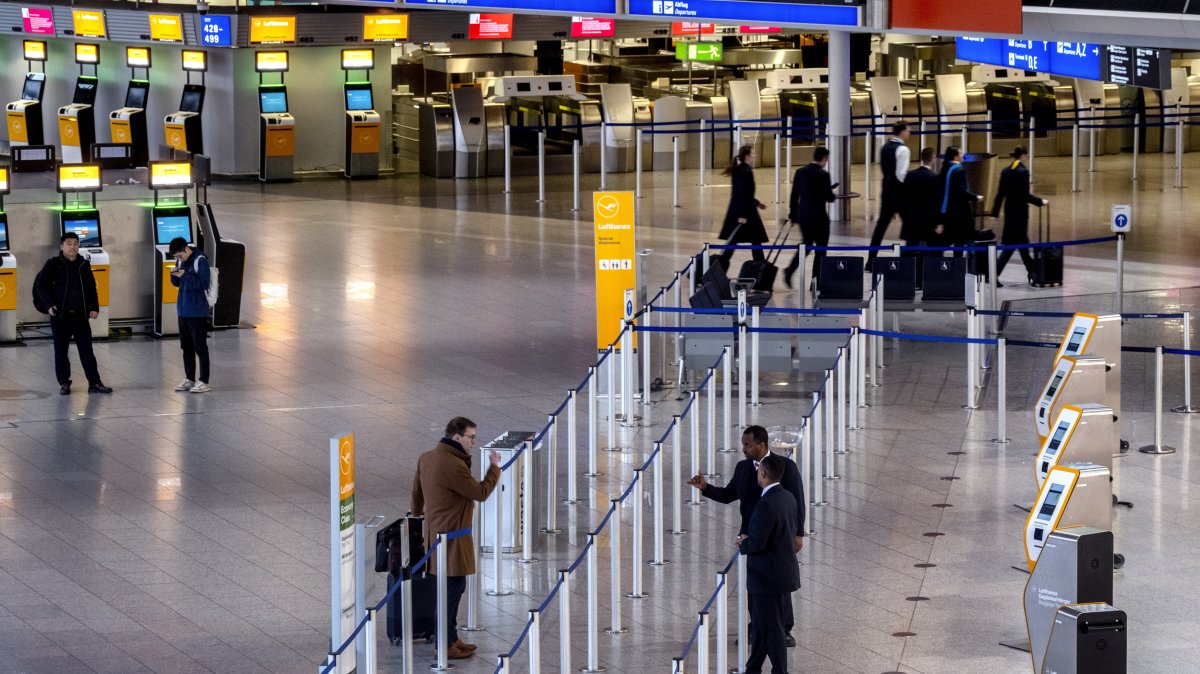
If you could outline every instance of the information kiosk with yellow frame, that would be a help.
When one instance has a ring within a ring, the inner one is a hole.
[[[154,195],[150,224],[154,241],[152,276],[154,280],[154,301],[153,334],[159,338],[178,335],[178,316],[176,308],[178,288],[171,283],[171,273],[179,264],[169,253],[169,243],[173,238],[182,237],[192,246],[196,243],[187,196],[188,190],[193,183],[191,162],[164,162],[150,162],[149,169],[149,183]],[[177,193],[163,196],[164,191]]]
[[[92,161],[92,144],[96,142],[94,103],[98,84],[99,44],[81,42],[74,45],[76,63],[80,70],[75,86],[72,103],[58,108],[58,124],[63,163],[78,163]],[[90,66],[91,74],[87,74],[85,69]]]
[[[1119,314],[1100,315],[1085,313],[1075,313],[1056,354],[1056,361],[1064,356],[1096,355],[1101,357],[1107,362],[1104,397],[1091,399],[1087,402],[1105,402],[1112,410],[1115,426],[1114,435],[1121,451],[1128,449],[1128,443],[1120,439],[1119,421],[1121,414],[1120,388],[1122,353],[1122,320]]]
[[[178,111],[164,116],[164,132],[166,145],[176,150],[183,151],[193,154],[204,154],[201,116],[206,91],[205,74],[207,70],[207,51],[183,49],[181,53],[181,63],[187,79],[184,86]],[[199,73],[200,83],[192,83],[192,73]]]
[[[1088,463],[1103,466],[1113,471],[1112,439],[1113,435],[1112,410],[1105,405],[1089,403],[1074,405],[1065,405],[1059,410],[1049,436],[1044,441],[1034,463],[1036,484],[1039,491],[1051,468],[1061,464]]]
[[[10,146],[43,145],[45,140],[42,113],[42,103],[45,81],[45,64],[47,56],[47,45],[45,41],[35,40],[23,40],[23,54],[29,70],[25,76],[20,99],[6,104],[6,119]],[[41,63],[42,72],[33,72],[33,63]]]
[[[264,182],[273,181],[289,181],[294,179],[295,133],[295,120],[289,110],[286,86],[284,80],[289,67],[289,52],[285,50],[255,52],[255,68],[259,77],[260,129],[260,147],[259,180]],[[277,83],[266,83],[265,76],[270,73],[278,73],[279,79]]]
[[[131,72],[123,107],[111,112],[109,118],[111,142],[117,144],[127,144],[131,146],[131,154],[135,166],[146,166],[149,162],[149,150],[146,108],[150,84],[149,73],[151,66],[151,50],[147,47],[126,47],[126,65],[130,68]],[[143,80],[137,77],[142,70]]]
[[[374,67],[374,51],[371,47],[341,50],[341,66],[344,72],[344,100],[346,113],[345,128],[345,158],[344,175],[349,178],[368,177],[377,177],[379,173],[380,136],[381,116],[374,109],[373,92],[369,74]],[[365,80],[351,80],[352,72],[363,72]]]
[[[16,323],[18,267],[16,255],[12,254],[7,215],[3,207],[3,197],[9,193],[10,189],[9,173],[7,167],[0,167],[0,343],[17,342]]]
[[[1034,414],[1035,424],[1040,444],[1044,444],[1051,431],[1051,423],[1056,420],[1059,412],[1065,405],[1090,403],[1105,399],[1105,361],[1101,356],[1086,355],[1082,356],[1065,356],[1057,360],[1054,368],[1038,400]]]
[[[109,332],[110,256],[104,248],[101,216],[96,204],[96,193],[102,190],[101,166],[94,163],[59,164],[57,171],[56,189],[61,194],[60,227],[61,233],[74,232],[79,238],[79,254],[88,259],[96,282],[99,305],[98,317],[89,320],[93,335],[97,338],[106,338]],[[81,198],[80,194],[88,194],[87,202]]]

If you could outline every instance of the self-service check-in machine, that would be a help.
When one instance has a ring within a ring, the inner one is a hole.
[[[206,91],[205,76],[207,69],[207,55],[205,51],[184,49],[182,53],[182,67],[187,79],[184,86],[178,111],[164,116],[164,129],[166,145],[176,150],[183,151],[193,154],[204,154],[201,115]],[[192,73],[199,73],[199,84],[191,81]]]
[[[3,196],[9,193],[10,187],[8,169],[0,166],[0,343],[17,341],[16,323],[18,266],[16,256],[11,252],[7,214],[3,208]]]
[[[109,329],[110,256],[104,248],[101,217],[96,205],[96,193],[102,190],[101,167],[94,163],[61,164],[57,171],[56,189],[62,196],[62,207],[60,213],[60,227],[62,235],[72,231],[79,237],[79,254],[88,259],[96,283],[99,306],[98,316],[89,320],[91,329],[96,338],[107,338]],[[88,194],[88,199],[85,203],[80,194]]]
[[[149,70],[151,66],[151,52],[149,48],[139,47],[126,47],[126,63],[131,72],[123,107],[112,111],[109,116],[111,141],[116,144],[130,144],[134,165],[139,166],[147,166],[149,161],[149,150],[146,111],[146,103],[150,86],[149,77]],[[143,71],[144,79],[138,79],[139,70]]]
[[[1051,431],[1051,425],[1065,405],[1089,403],[1099,400],[1105,400],[1105,374],[1106,364],[1103,357],[1092,355],[1064,356],[1058,359],[1051,374],[1035,407],[1035,424],[1040,441],[1044,444]]]
[[[1123,452],[1128,447],[1128,443],[1120,439],[1120,428],[1119,421],[1121,414],[1120,387],[1122,342],[1121,333],[1122,320],[1119,314],[1101,315],[1078,313],[1073,316],[1056,355],[1056,361],[1064,356],[1094,355],[1102,357],[1106,364],[1104,397],[1089,398],[1086,402],[1104,402],[1112,409],[1114,424],[1114,436]]]
[[[1036,486],[1040,489],[1051,469],[1059,464],[1089,463],[1103,466],[1113,471],[1112,440],[1112,410],[1105,405],[1090,403],[1075,405],[1064,405],[1057,415],[1049,434],[1043,443],[1034,463]]]
[[[488,157],[487,128],[485,122],[485,105],[482,88],[474,87],[459,87],[451,90],[452,110],[454,117],[455,177],[481,177],[488,175]]]
[[[149,185],[154,193],[154,202],[151,211],[151,221],[154,243],[152,274],[154,289],[153,335],[161,337],[178,335],[178,317],[175,305],[178,297],[178,288],[171,283],[171,274],[179,263],[168,253],[170,240],[181,236],[190,246],[195,243],[191,218],[191,211],[187,201],[187,192],[192,184],[191,164],[187,162],[151,162],[149,166]],[[163,192],[177,192],[165,196]]]
[[[98,83],[99,45],[91,43],[75,43],[75,62],[79,65],[80,73],[76,81],[72,103],[58,108],[58,125],[64,163],[79,163],[92,161],[91,151],[96,139],[94,105]],[[85,69],[91,66],[91,74],[86,74]]]
[[[295,133],[295,119],[289,111],[286,86],[283,80],[289,66],[289,52],[285,50],[255,52],[255,68],[259,77],[260,129],[260,144],[259,180],[264,182],[273,181],[288,181],[294,179]],[[280,80],[276,83],[265,82],[264,77],[269,73],[277,73]]]
[[[1072,604],[1061,607],[1055,615],[1041,670],[1047,674],[1125,674],[1127,665],[1127,617],[1125,612],[1104,602]]]
[[[370,74],[374,67],[374,49],[344,49],[341,53],[341,67],[344,72],[345,130],[345,150],[344,175],[349,178],[366,177],[377,177],[379,173],[380,136],[381,116],[374,109],[373,95]],[[351,72],[365,72],[365,80],[351,80]]]
[[[1051,532],[1057,529],[1075,526],[1089,526],[1108,531],[1112,528],[1110,472],[1107,468],[1093,464],[1072,464],[1056,466],[1049,471],[1025,524],[1024,535],[1025,554],[1029,570],[1033,571],[1038,563],[1039,556]]]
[[[23,40],[23,51],[29,70],[25,76],[20,99],[6,104],[6,117],[10,146],[44,145],[44,131],[41,106],[45,82],[46,42],[37,40]],[[41,63],[42,72],[33,72],[33,63]]]

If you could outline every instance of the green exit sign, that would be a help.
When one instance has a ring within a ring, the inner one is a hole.
[[[682,61],[719,61],[722,59],[723,47],[721,43],[676,43],[676,59]]]

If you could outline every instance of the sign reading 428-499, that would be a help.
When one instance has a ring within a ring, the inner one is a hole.
[[[231,17],[218,15],[207,15],[200,17],[200,41],[202,45],[214,47],[227,47],[232,46],[232,34]]]

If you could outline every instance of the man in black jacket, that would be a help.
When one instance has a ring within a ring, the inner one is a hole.
[[[805,246],[828,246],[830,233],[830,221],[827,210],[827,204],[835,200],[831,178],[826,169],[830,153],[825,147],[818,147],[814,150],[812,162],[796,170],[793,180],[789,203],[789,220],[800,227]],[[792,287],[792,278],[802,261],[798,252],[784,271],[784,280],[787,287]],[[814,251],[813,275],[817,274],[826,251]]]
[[[767,456],[779,456],[770,454],[768,445],[769,437],[765,428],[756,424],[746,428],[742,436],[742,451],[746,458],[737,464],[733,475],[725,488],[708,484],[702,475],[696,474],[687,483],[700,490],[703,497],[726,505],[738,500],[741,518],[739,534],[747,534],[752,513],[761,496],[761,487],[758,483],[757,472],[758,464]],[[779,455],[783,463],[782,485],[785,490],[791,493],[797,505],[795,514],[796,532],[793,543],[797,552],[803,547],[805,517],[803,481],[795,461]],[[794,623],[791,601],[787,601],[784,616],[787,646],[794,646],[795,642],[790,633]]]
[[[958,147],[950,146],[945,151],[943,169],[940,178],[943,192],[942,196],[941,213],[944,239],[950,246],[964,247],[971,243],[975,234],[974,221],[976,203],[982,200],[982,196],[973,193],[967,180],[965,167],[961,164],[962,154]],[[962,257],[962,251],[956,251],[953,256]]]
[[[92,347],[92,338],[89,319],[99,316],[99,304],[96,283],[88,260],[79,255],[79,237],[73,232],[66,232],[60,239],[60,255],[49,259],[35,278],[33,290],[34,306],[40,312],[49,314],[54,346],[56,375],[62,395],[69,395],[71,386],[68,346],[74,339],[82,365],[89,384],[88,393],[111,393],[112,389],[102,382]]]
[[[879,154],[880,165],[883,173],[879,216],[871,238],[870,246],[879,246],[893,217],[902,211],[905,199],[904,194],[906,176],[910,159],[910,152],[906,144],[910,131],[906,122],[900,121],[892,125],[892,136],[882,147]],[[867,270],[871,269],[874,260],[877,256],[877,251],[871,250],[868,256]]]
[[[1028,155],[1024,147],[1017,146],[1010,155],[1013,160],[1009,166],[1002,170],[996,198],[991,214],[993,221],[998,217],[1003,205],[1004,215],[1001,244],[1022,244],[1029,243],[1028,228],[1028,205],[1041,206],[1048,204],[1047,200],[1031,194],[1030,176],[1024,162]],[[1008,249],[1001,252],[997,261],[997,285],[1001,287],[999,277],[1015,251]],[[1033,261],[1028,248],[1020,248],[1019,252],[1027,272],[1028,277],[1032,278],[1035,271]]]
[[[797,508],[794,496],[779,484],[785,472],[785,458],[777,455],[768,455],[760,462],[757,472],[757,482],[761,489],[760,498],[754,508],[747,532],[738,536],[737,544],[742,554],[746,556],[747,572],[746,584],[752,625],[750,653],[743,671],[747,674],[761,674],[763,662],[769,658],[773,674],[787,674],[787,661],[783,623],[786,607],[790,605],[790,595],[801,586],[796,552],[793,542],[800,530],[795,515]]]
[[[901,236],[908,246],[933,245],[937,231],[942,194],[939,178],[934,168],[935,150],[927,146],[920,153],[920,166],[908,172],[905,180],[906,196],[905,213],[903,217]]]

